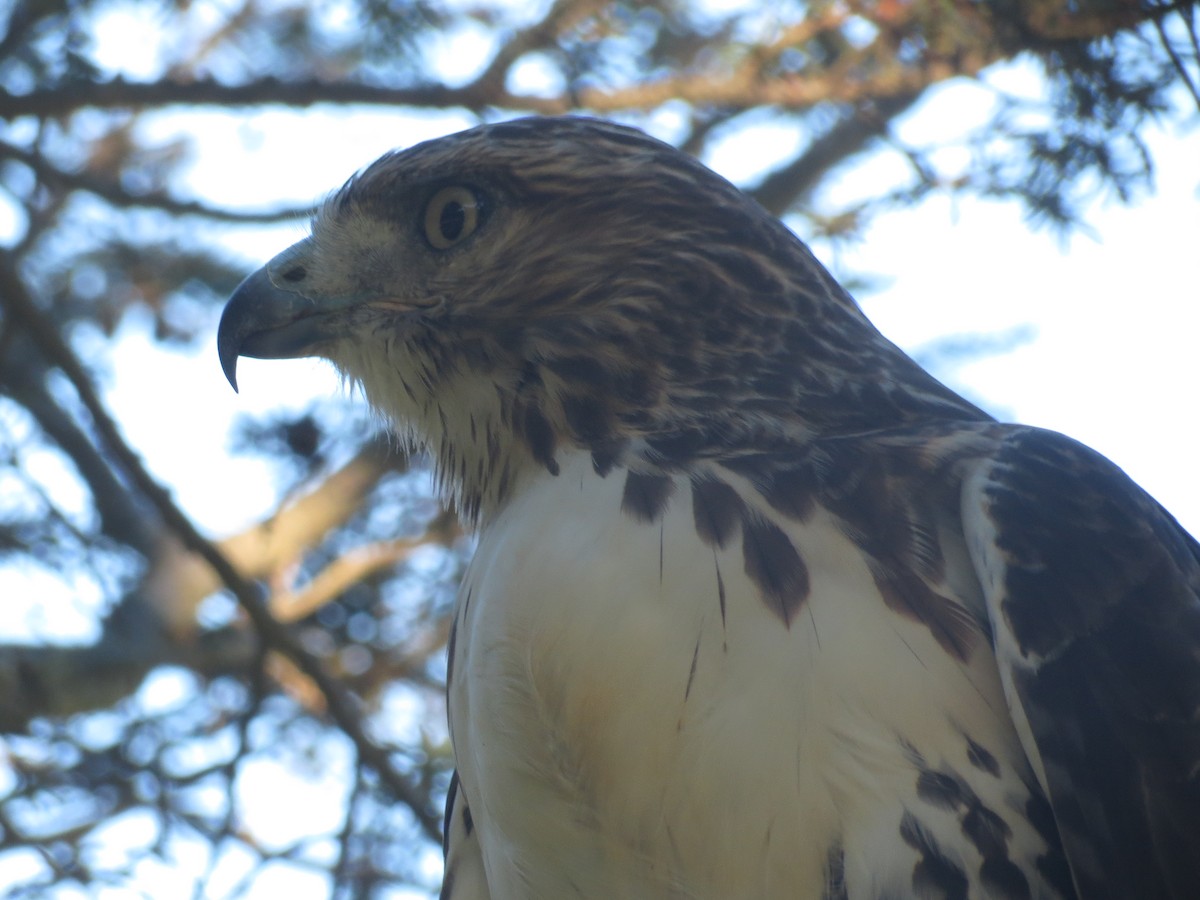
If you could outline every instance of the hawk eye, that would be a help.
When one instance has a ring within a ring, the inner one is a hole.
[[[423,223],[425,237],[435,249],[447,249],[470,236],[479,225],[480,203],[478,196],[471,188],[459,185],[441,188],[430,200],[425,210]]]

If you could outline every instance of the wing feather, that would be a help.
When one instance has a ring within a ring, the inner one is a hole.
[[[1175,520],[1116,466],[1089,448],[1053,432],[1023,427],[1012,432],[996,454],[965,481],[962,515],[973,562],[983,585],[1002,679],[1024,747],[1050,800],[1079,895],[1087,897],[1200,898],[1200,547]]]

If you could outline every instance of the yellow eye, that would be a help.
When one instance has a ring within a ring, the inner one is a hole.
[[[469,237],[476,229],[479,223],[480,206],[478,197],[472,189],[459,185],[442,188],[429,201],[424,214],[424,230],[426,238],[435,249],[446,249]]]

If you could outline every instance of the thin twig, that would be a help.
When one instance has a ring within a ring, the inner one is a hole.
[[[1153,21],[1162,46],[1168,55],[1181,80],[1200,109],[1200,89],[1193,80],[1186,64],[1174,47],[1161,18],[1155,17]],[[1191,35],[1194,47],[1196,43],[1196,36],[1193,28]],[[1185,20],[1186,25],[1192,25]]]

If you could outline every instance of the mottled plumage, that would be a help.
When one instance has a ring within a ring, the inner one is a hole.
[[[218,341],[230,380],[238,357],[326,356],[405,434],[432,451],[441,483],[480,535],[453,621],[448,678],[457,774],[448,799],[445,898],[999,897],[1200,897],[1200,549],[1167,513],[1109,462],[1059,434],[996,422],[929,376],[877,332],[799,240],[738,190],[689,157],[636,131],[589,119],[526,119],[471,130],[383,157],[333,195],[313,222],[313,234],[247,279],[227,306]]]

